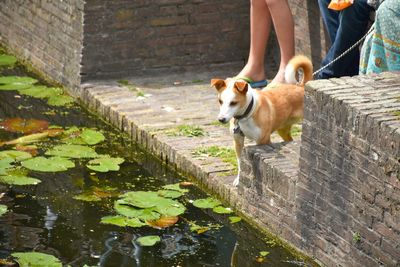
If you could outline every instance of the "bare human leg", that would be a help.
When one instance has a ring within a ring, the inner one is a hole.
[[[271,29],[272,22],[271,15],[265,0],[251,0],[250,15],[250,48],[248,60],[246,65],[238,75],[239,77],[242,76],[248,77],[255,81],[265,79],[264,59],[265,55],[265,51],[267,43]]]
[[[287,0],[251,0],[250,17],[250,49],[247,63],[238,75],[239,76],[245,76],[255,81],[257,81],[265,79],[265,73],[264,64],[265,52],[267,43],[271,29],[272,21],[274,25],[280,47],[281,60],[278,72],[272,82],[284,82],[284,70],[288,62],[294,55],[294,24],[292,15]]]

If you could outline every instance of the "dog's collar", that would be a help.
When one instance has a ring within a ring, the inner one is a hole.
[[[248,116],[252,109],[254,104],[254,96],[252,96],[251,100],[248,106],[245,111],[242,115],[234,116],[235,119],[240,120]]]

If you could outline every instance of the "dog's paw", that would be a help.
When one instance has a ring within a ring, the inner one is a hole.
[[[235,179],[232,184],[234,187],[237,187],[239,183],[239,174]]]

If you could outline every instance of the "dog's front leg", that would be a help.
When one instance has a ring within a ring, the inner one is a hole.
[[[233,134],[234,140],[235,151],[236,155],[238,168],[238,172],[237,176],[234,181],[232,185],[236,187],[239,183],[239,178],[241,170],[240,163],[240,159],[241,155],[244,145],[244,135],[241,133],[235,133]]]

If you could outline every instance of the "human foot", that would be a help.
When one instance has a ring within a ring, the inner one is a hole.
[[[286,83],[285,79],[284,70],[285,70],[284,68],[280,68],[278,72],[274,78],[271,82],[271,84],[276,83]]]
[[[259,67],[254,67],[247,65],[240,71],[240,73],[235,77],[246,77],[252,80],[253,81],[260,81],[265,80],[265,76],[264,69]]]

